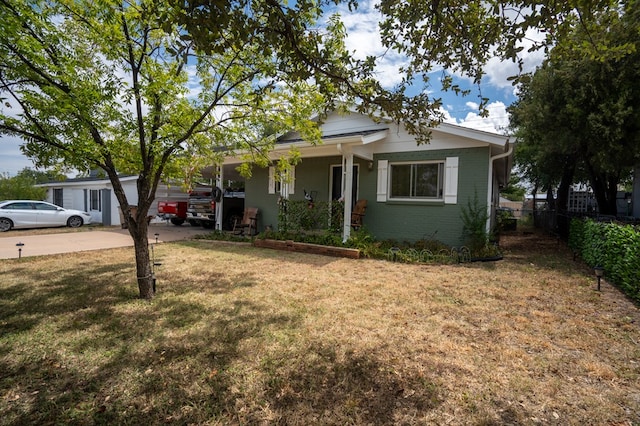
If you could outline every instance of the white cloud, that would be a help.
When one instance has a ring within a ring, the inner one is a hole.
[[[385,48],[382,44],[379,32],[379,24],[383,17],[375,7],[376,2],[366,0],[359,3],[358,8],[351,12],[344,4],[339,6],[334,10],[339,13],[348,35],[346,42],[348,51],[354,52],[356,58],[363,59],[368,56],[378,56],[377,77],[386,88],[391,88],[400,83],[402,79],[399,69],[408,64],[406,57]],[[507,79],[520,73],[517,64],[510,61],[504,61],[496,57],[489,60],[484,69],[485,74],[480,87],[483,96],[487,96],[491,99],[499,99],[504,100],[517,96],[517,88]],[[544,40],[545,34],[535,29],[529,29],[523,41],[518,45],[523,47],[520,56],[523,62],[523,72],[533,72],[541,63],[544,58],[544,52],[540,50],[528,52],[535,43]],[[467,81],[472,82],[467,76],[455,75]]]
[[[379,31],[379,26],[382,16],[379,11],[375,9],[375,2],[369,1],[361,1],[355,11],[349,11],[345,5],[336,9],[344,25],[347,33],[346,46],[348,52],[352,52],[356,59],[364,59],[369,56],[374,56],[378,58],[378,64],[376,68],[376,76],[385,88],[390,88],[400,83],[402,79],[399,69],[407,64],[406,57],[384,47],[382,43]]]
[[[458,124],[458,122],[456,118],[452,116],[449,110],[447,109],[451,106],[447,106],[447,107],[448,108],[441,107],[440,107],[439,111],[442,115],[442,119],[444,123],[453,124]]]
[[[484,79],[487,83],[495,87],[503,89],[509,89],[514,88],[509,80],[508,82],[508,77],[516,76],[520,71],[516,62],[504,61],[496,57],[488,61],[485,67],[486,76]],[[520,54],[523,64],[522,73],[534,72],[537,67],[541,64],[545,56],[544,51],[540,49],[530,52],[529,49],[537,42],[543,41],[545,35],[537,30],[531,29],[527,31],[525,39],[518,45],[524,48]]]
[[[506,106],[503,102],[497,101],[487,105],[487,109],[490,114],[486,117],[481,117],[478,112],[472,112],[468,112],[465,118],[456,120],[454,124],[479,130],[502,134],[506,134],[509,123],[509,116],[506,110]],[[478,104],[471,102],[467,102],[467,106],[472,107],[477,111],[478,107]]]

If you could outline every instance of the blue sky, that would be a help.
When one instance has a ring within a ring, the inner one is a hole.
[[[483,97],[489,98],[488,110],[490,115],[485,118],[479,116],[478,109],[480,93],[477,86],[471,84],[470,80],[461,76],[454,76],[455,83],[472,91],[467,97],[457,96],[452,92],[432,92],[431,96],[443,98],[443,112],[446,122],[490,132],[505,133],[508,125],[508,115],[505,108],[516,100],[516,90],[507,79],[518,72],[515,64],[502,62],[497,59],[491,59],[485,68],[486,74],[479,87]],[[378,35],[378,24],[380,16],[375,9],[374,2],[364,1],[359,2],[359,10],[350,13],[346,8],[339,9],[348,34],[347,45],[348,50],[354,52],[356,56],[364,57],[370,55],[375,55],[381,57],[380,65],[377,71],[381,81],[393,86],[399,77],[397,70],[403,63],[404,58],[383,48]],[[0,174],[14,175],[25,167],[33,167],[32,162],[21,154],[19,148],[20,140],[2,135],[0,139]],[[541,63],[543,57],[541,52],[528,53],[524,48],[524,59],[525,71],[533,71],[537,65]],[[433,89],[439,89],[438,79],[441,75],[442,70],[436,70],[432,73]],[[534,33],[528,34],[530,39],[540,38]]]

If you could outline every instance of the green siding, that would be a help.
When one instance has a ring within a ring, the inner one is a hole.
[[[480,201],[485,205],[487,200],[489,148],[474,148],[472,149],[447,150],[375,155],[375,161],[385,159],[390,162],[405,161],[443,160],[447,157],[459,157],[457,204],[444,204],[444,202],[427,202],[417,203],[390,201],[377,203],[375,188],[377,176],[371,182],[367,182],[367,187],[371,186],[370,200],[365,221],[366,228],[379,239],[393,239],[399,241],[414,241],[422,239],[435,239],[451,246],[463,245],[461,207],[466,207],[469,199],[473,199],[476,192]]]
[[[245,180],[245,207],[256,207],[259,209],[258,216],[258,231],[262,232],[266,226],[271,225],[274,229],[277,225],[277,206],[278,194],[268,194],[268,169],[259,168],[255,167],[252,172],[252,177]]]
[[[480,201],[485,204],[487,199],[489,152],[489,148],[466,148],[468,149],[423,151],[404,153],[376,154],[374,158],[374,169],[368,170],[368,160],[354,158],[354,164],[360,164],[359,173],[359,191],[358,198],[368,199],[368,206],[364,222],[366,229],[378,239],[393,239],[399,241],[413,241],[425,238],[439,240],[451,246],[458,246],[462,244],[462,229],[461,210],[476,193]],[[404,161],[445,160],[446,157],[459,157],[458,182],[458,203],[454,205],[445,205],[442,201],[433,203],[381,202],[376,202],[377,160],[385,159],[391,162]],[[300,200],[304,198],[303,189],[317,192],[315,200],[324,201],[329,199],[330,166],[341,162],[341,156],[334,157],[306,158],[296,166],[295,194],[290,195],[291,200]],[[259,231],[270,225],[277,230],[278,217],[277,204],[278,194],[268,194],[268,169],[255,169],[252,178],[247,180],[245,206],[250,207],[260,208]]]
[[[295,174],[296,178],[295,185],[295,193],[290,195],[290,200],[304,200],[304,190],[315,191],[316,201],[328,201],[330,197],[330,175],[331,165],[341,165],[341,156],[333,157],[305,158],[296,167]],[[280,194],[268,194],[268,168],[255,168],[251,178],[246,180],[245,187],[245,207],[258,207],[259,211],[258,228],[261,232],[266,226],[270,226],[277,231],[278,219],[278,207],[277,202]],[[368,161],[354,158],[354,164],[360,164],[360,175],[372,175],[375,186],[375,171],[369,171],[367,167]]]

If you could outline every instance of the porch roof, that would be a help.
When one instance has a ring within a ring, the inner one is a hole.
[[[378,139],[379,139],[376,134],[382,138],[386,136],[388,132],[389,128],[384,128],[380,129],[374,129],[341,133],[329,134],[323,134],[321,138],[324,141],[330,141],[334,142],[338,139],[346,139],[350,142],[362,141],[364,143],[369,143]],[[307,143],[304,139],[298,138],[286,139],[283,137],[278,139],[277,144]],[[368,138],[368,136],[373,136],[373,138]]]

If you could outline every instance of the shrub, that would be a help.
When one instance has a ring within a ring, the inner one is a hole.
[[[466,207],[463,206],[461,210],[461,216],[463,223],[463,234],[467,239],[466,243],[473,252],[479,252],[485,249],[488,245],[490,236],[486,228],[488,219],[487,206],[480,203],[476,192],[473,199],[469,199]]]
[[[592,267],[599,266],[603,267],[608,281],[619,287],[623,292],[636,301],[640,302],[640,256],[640,232],[636,227],[629,225],[624,225],[613,223],[606,223],[590,220],[573,219],[570,226],[569,245],[572,249],[580,253],[585,262]]]

